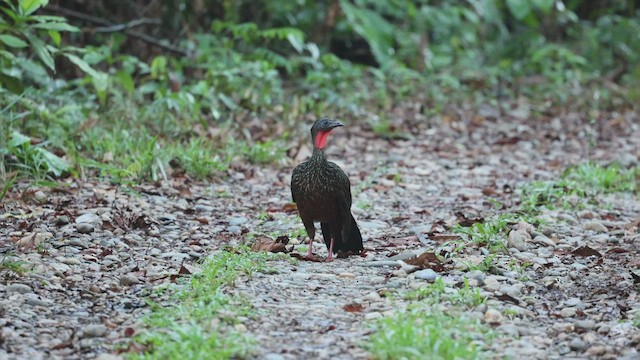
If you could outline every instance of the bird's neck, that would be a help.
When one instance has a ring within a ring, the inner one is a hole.
[[[326,156],[324,150],[317,147],[314,147],[313,153],[310,161],[314,164],[316,164],[319,166],[325,165],[327,162]]]

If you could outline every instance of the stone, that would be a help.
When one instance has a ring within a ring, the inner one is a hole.
[[[129,286],[134,285],[139,283],[140,281],[137,277],[131,274],[124,274],[120,279],[120,284],[123,286]]]
[[[34,193],[34,200],[39,204],[45,204],[48,200],[48,198],[46,194],[42,191],[39,190]]]
[[[601,222],[595,221],[591,221],[584,223],[582,226],[583,230],[588,231],[593,231],[599,233],[604,233],[608,231],[607,227],[604,226]]]
[[[530,235],[526,231],[520,230],[512,230],[509,234],[508,238],[507,243],[509,247],[518,249],[520,251],[527,251],[529,247],[526,242],[528,238],[530,241]]]
[[[101,324],[90,324],[85,327],[83,333],[83,337],[87,338],[91,338],[102,337],[107,333],[107,328],[105,325]]]
[[[95,228],[93,224],[91,223],[80,223],[76,225],[76,229],[78,232],[79,233],[84,234],[88,234],[94,232]]]
[[[69,217],[65,215],[60,215],[62,216],[57,217],[55,222],[56,226],[62,226],[66,225],[70,223],[70,221]]]
[[[30,293],[34,290],[28,285],[19,283],[12,283],[6,287],[6,291],[7,293],[14,292],[22,294]]]
[[[75,223],[77,224],[86,223],[101,225],[102,224],[102,220],[101,219],[98,215],[92,213],[88,213],[80,216],[75,219]]]
[[[596,326],[596,322],[592,320],[588,319],[584,319],[586,320],[577,320],[574,322],[574,326],[576,329],[585,330],[590,330],[595,328]]]
[[[414,275],[416,279],[427,280],[425,281],[431,282],[435,281],[439,276],[434,270],[430,269],[425,269],[414,272]]]
[[[574,351],[582,352],[586,349],[587,345],[582,339],[576,337],[569,342],[569,348]]]
[[[483,317],[485,323],[489,324],[494,325],[500,324],[503,320],[503,315],[498,310],[490,308],[485,313]]]
[[[572,307],[565,307],[567,308],[563,308],[560,312],[560,316],[564,318],[567,318],[575,316],[577,312],[577,309]]]
[[[484,288],[488,291],[494,292],[500,289],[501,284],[500,283],[495,276],[489,276],[485,279],[484,284]]]
[[[556,245],[551,239],[544,235],[538,235],[532,239],[532,242],[539,245],[552,247]]]
[[[229,225],[232,226],[239,226],[248,222],[248,219],[245,217],[234,217],[229,220]]]

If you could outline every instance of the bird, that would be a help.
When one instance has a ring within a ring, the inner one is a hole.
[[[307,258],[314,260],[313,253],[313,242],[316,231],[315,222],[320,222],[323,238],[329,254],[325,261],[333,261],[333,254],[339,254],[360,253],[363,249],[362,234],[351,212],[352,198],[350,181],[344,171],[336,164],[327,160],[325,152],[328,136],[333,129],[344,126],[341,122],[327,118],[321,118],[316,120],[311,128],[311,139],[313,143],[313,152],[311,158],[295,167],[292,174],[291,183],[291,192],[293,201],[297,206],[300,217],[310,240]]]

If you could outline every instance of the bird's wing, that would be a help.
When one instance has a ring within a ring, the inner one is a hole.
[[[306,167],[306,162],[304,162],[296,166],[296,167],[293,171],[291,181],[291,187],[292,199],[295,204],[297,196],[300,192],[300,182],[299,184],[300,179],[299,178],[304,171]]]

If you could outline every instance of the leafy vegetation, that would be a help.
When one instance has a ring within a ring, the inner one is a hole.
[[[464,317],[459,314],[449,314],[433,307],[415,306],[405,311],[396,312],[393,316],[380,319],[374,325],[375,331],[369,338],[368,347],[374,359],[467,359],[480,359],[480,350],[475,341],[489,336],[489,331],[476,320]]]
[[[407,99],[420,101],[427,114],[437,113],[449,102],[469,101],[510,106],[501,100],[526,97],[540,108],[571,103],[593,110],[636,104],[640,94],[634,85],[639,75],[640,38],[626,35],[640,33],[640,18],[634,3],[618,2],[593,6],[586,1],[551,1],[443,2],[359,0],[330,2],[290,1],[267,3],[225,2],[206,10],[190,1],[160,2],[143,10],[158,22],[118,18],[131,11],[116,11],[121,5],[98,6],[88,3],[66,12],[63,0],[51,7],[46,0],[1,0],[0,27],[0,141],[12,145],[0,147],[0,175],[5,181],[8,173],[34,179],[66,177],[107,177],[119,182],[187,175],[200,179],[221,176],[235,158],[261,164],[276,162],[285,154],[290,129],[307,114],[358,114],[390,108]],[[406,137],[383,118],[371,123],[375,132],[392,137]],[[266,134],[255,123],[256,119],[277,131]],[[619,86],[603,86],[599,79],[615,82]],[[83,31],[92,31],[90,43]]]
[[[253,341],[234,327],[242,317],[250,316],[250,306],[240,297],[231,295],[224,290],[232,286],[239,275],[250,276],[254,273],[269,271],[268,261],[277,258],[274,254],[252,252],[246,249],[235,251],[223,251],[204,261],[201,272],[196,274],[174,290],[171,305],[152,303],[152,312],[144,318],[144,322],[148,329],[137,336],[134,341],[146,347],[142,353],[130,355],[130,359],[169,359],[173,358],[196,359],[212,357],[216,359],[228,359],[246,356],[253,351]]]
[[[588,203],[597,202],[596,197],[605,193],[624,192],[637,193],[640,176],[640,169],[636,168],[624,169],[615,164],[604,166],[589,162],[567,167],[560,180],[554,181],[537,181],[526,185],[520,190],[521,208],[526,213],[538,213],[540,208],[552,209],[556,207],[571,208],[582,208]]]

